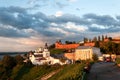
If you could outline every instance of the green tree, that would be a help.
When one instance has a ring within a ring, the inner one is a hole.
[[[88,42],[88,38],[85,38],[84,36],[84,43]]]
[[[16,64],[23,64],[23,60],[24,60],[22,56],[21,55],[17,55],[14,57],[16,61]]]
[[[97,41],[97,37],[94,37],[93,40],[93,42],[96,42]]]
[[[66,44],[73,44],[73,42],[71,41],[65,41]]]
[[[110,40],[108,41],[112,41],[112,37],[107,38]]]
[[[102,35],[102,41],[104,41],[104,35]]]
[[[107,39],[108,38],[106,34],[105,39]]]
[[[96,41],[95,43],[95,47],[100,47],[100,45],[99,41]]]
[[[49,49],[54,49],[55,48],[55,44],[53,44],[49,46]]]
[[[95,62],[98,61],[98,55],[94,53],[92,57],[92,58]]]
[[[101,40],[99,35],[98,38],[99,43]]]
[[[120,55],[120,44],[119,42],[117,49],[117,53],[116,54]]]
[[[2,60],[3,66],[4,67],[7,69],[12,69],[16,64],[15,59],[13,57],[6,55],[5,55]]]

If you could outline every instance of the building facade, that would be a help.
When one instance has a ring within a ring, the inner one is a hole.
[[[98,57],[102,56],[102,55],[99,48],[88,46],[82,46],[78,47],[75,51],[75,60],[85,60],[89,59],[92,60],[93,53],[94,55],[95,53]]]
[[[88,60],[88,59],[92,60],[93,53],[94,55],[95,53],[98,57],[102,56],[102,55],[99,48],[88,46],[78,46],[80,47],[76,48],[74,53],[65,53],[65,55],[64,56],[69,59],[74,60]]]
[[[55,48],[58,49],[74,49],[80,46],[78,45],[80,44],[62,44],[61,42],[57,41],[55,44]]]
[[[29,54],[29,58],[32,63],[32,64],[37,65],[41,65],[45,64],[52,65],[57,63],[61,65],[64,64],[58,59],[56,59],[50,56],[50,52],[46,46],[43,48],[41,47],[34,51],[35,52],[30,52]]]

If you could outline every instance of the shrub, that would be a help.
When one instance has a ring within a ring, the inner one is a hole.
[[[93,54],[93,57],[92,58],[95,62],[98,61],[98,55],[97,54]]]
[[[117,58],[116,61],[117,64],[120,64],[120,58]]]

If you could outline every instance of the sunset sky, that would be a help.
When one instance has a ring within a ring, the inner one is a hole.
[[[73,40],[77,41],[81,41],[85,37],[91,38],[95,36],[102,35],[106,35],[114,37],[120,37],[120,0],[0,0],[0,52],[19,51],[28,51],[36,49],[38,47],[43,46],[47,41],[48,45],[49,45],[55,42],[56,40],[61,39],[62,41],[69,40],[73,41]]]

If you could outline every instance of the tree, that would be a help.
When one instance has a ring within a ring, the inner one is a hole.
[[[90,40],[89,38],[89,42],[92,42],[91,38]]]
[[[102,35],[102,41],[104,41],[104,35]]]
[[[6,55],[5,55],[2,60],[3,66],[4,67],[7,69],[12,69],[16,64],[15,59],[13,57]]]
[[[117,47],[117,53],[116,54],[120,55],[120,42]]]
[[[88,38],[85,38],[84,36],[84,43],[88,42]]]
[[[97,37],[94,37],[93,40],[93,42],[96,42],[97,41]]]
[[[71,41],[65,41],[66,44],[73,44],[73,42]]]
[[[95,43],[95,47],[100,47],[100,45],[99,41],[96,41]]]
[[[15,58],[16,64],[23,64],[23,57],[21,55],[17,55],[13,58]]]
[[[53,44],[49,46],[49,49],[54,49],[55,48],[55,44]]]
[[[98,38],[99,43],[101,40],[99,35]]]
[[[112,37],[107,38],[110,40],[108,41],[112,41]]]
[[[95,62],[98,61],[98,55],[94,53],[92,57],[92,58]]]
[[[105,39],[107,39],[108,38],[106,34]]]

